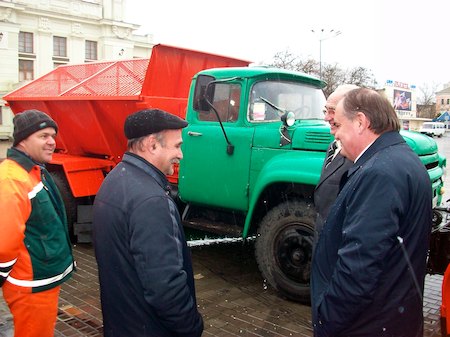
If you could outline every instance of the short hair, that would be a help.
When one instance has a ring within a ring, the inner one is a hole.
[[[343,103],[344,115],[349,119],[353,120],[358,112],[363,112],[370,122],[369,129],[378,135],[389,131],[400,131],[400,122],[396,113],[392,105],[387,98],[383,96],[371,89],[364,88],[360,88],[349,91],[344,97]]]
[[[166,145],[165,141],[164,132],[165,130],[159,132],[151,134],[136,138],[129,139],[127,142],[127,150],[130,151],[130,150],[134,151],[139,150],[137,151],[142,151],[144,150],[143,145],[145,139],[150,136],[153,135],[156,139],[163,147]]]

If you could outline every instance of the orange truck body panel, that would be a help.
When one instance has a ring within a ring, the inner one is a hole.
[[[129,114],[145,108],[160,108],[185,119],[187,101],[192,77],[198,72],[205,69],[220,67],[249,66],[248,61],[159,44],[153,47],[150,59],[117,60],[62,66],[8,94],[4,98],[15,114],[28,109],[37,109],[48,113],[58,124],[60,131],[57,136],[57,150],[50,164],[62,166],[74,197],[79,197],[95,195],[105,174],[120,161],[126,149],[126,140],[123,130],[124,121]],[[173,183],[177,182],[178,177],[177,172],[168,179]]]

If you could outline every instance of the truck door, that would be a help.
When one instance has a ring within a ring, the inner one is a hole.
[[[227,83],[215,84],[212,103],[223,123],[223,130],[214,111],[208,107],[202,107],[194,103],[195,109],[189,108],[188,125],[183,131],[183,153],[184,157],[180,164],[179,181],[180,196],[183,201],[195,204],[246,211],[248,207],[248,185],[253,128],[243,127],[242,117],[245,113],[246,107],[241,107],[241,89],[239,84]],[[233,149],[231,154],[229,149]]]

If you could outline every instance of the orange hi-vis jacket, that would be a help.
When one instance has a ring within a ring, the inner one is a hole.
[[[16,149],[8,149],[7,158],[0,165],[0,284],[4,287],[15,287],[21,291],[38,292],[53,288],[68,279],[74,269],[72,250],[68,233],[66,215],[61,196],[53,180],[47,170],[42,166],[38,165],[27,155]]]

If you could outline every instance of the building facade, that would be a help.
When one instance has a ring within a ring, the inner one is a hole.
[[[138,29],[139,25],[123,21],[127,0],[0,0],[0,79],[0,98],[9,92],[47,73],[59,65],[89,62],[104,60],[139,58],[149,58],[154,44],[152,35],[136,35],[132,32]],[[12,136],[12,113],[3,100],[0,100],[0,138],[7,138]]]
[[[436,115],[440,116],[439,120],[445,123],[447,129],[450,129],[450,83],[448,83],[444,85],[444,89],[440,91],[436,92]]]
[[[387,80],[384,87],[378,90],[377,91],[384,95],[392,104],[400,120],[403,129],[407,130],[418,131],[423,123],[426,121],[431,121],[431,118],[421,118],[417,116],[416,89],[415,85],[411,85],[406,83],[391,80]]]

